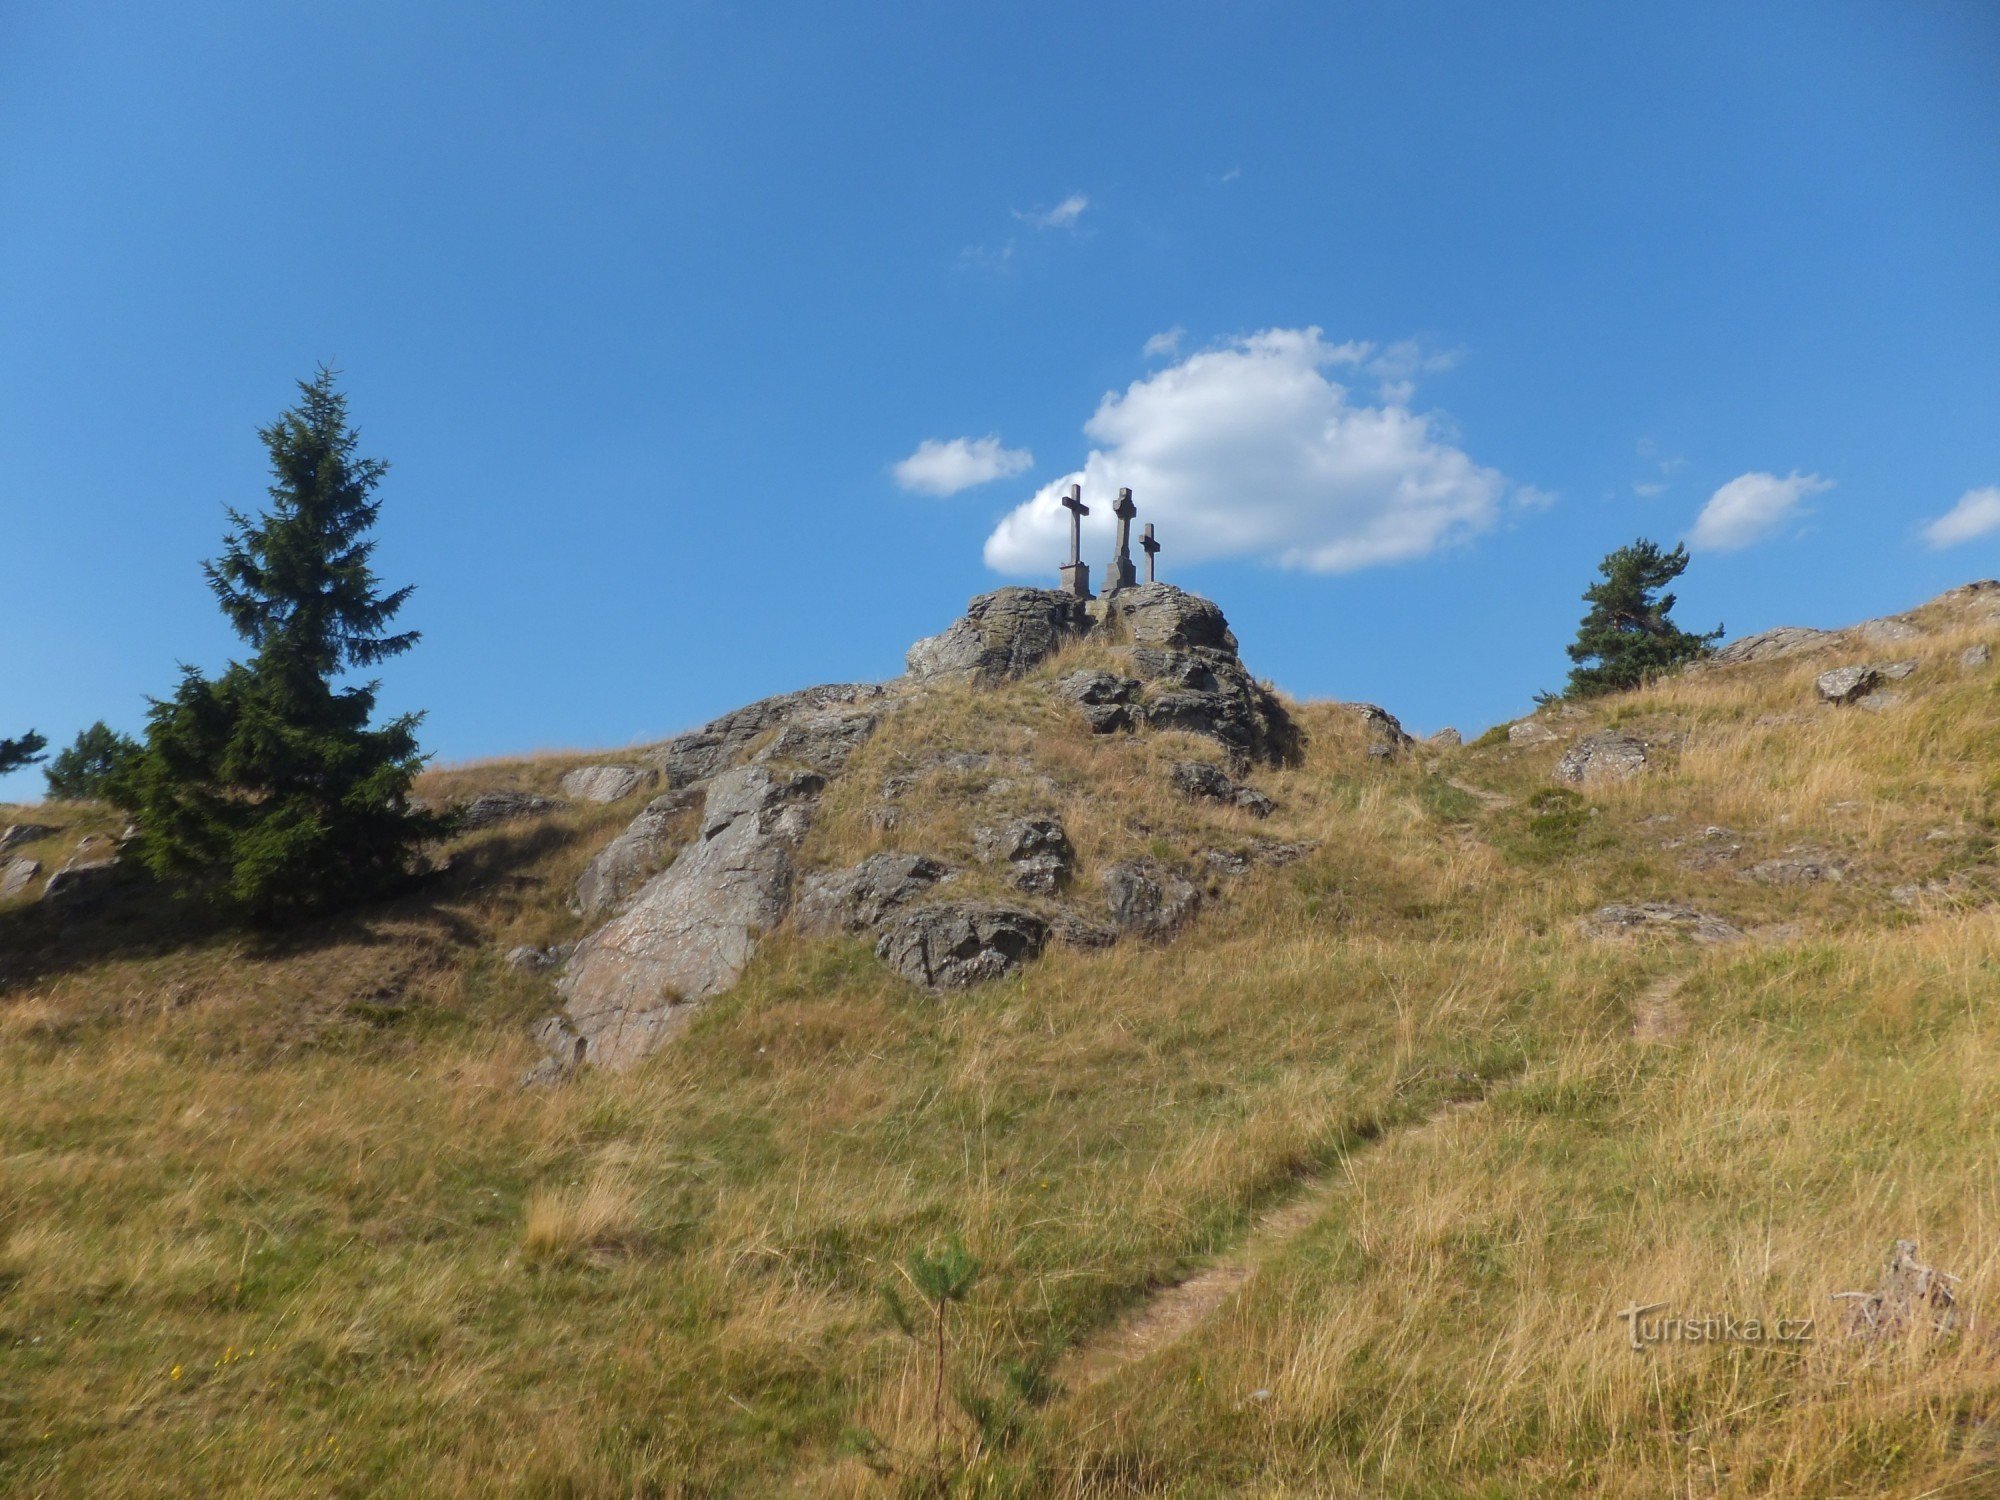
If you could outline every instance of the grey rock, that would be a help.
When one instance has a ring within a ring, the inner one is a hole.
[[[550,1086],[561,1082],[576,1072],[586,1059],[588,1043],[563,1014],[546,1016],[535,1027],[532,1034],[536,1043],[546,1055],[524,1073],[521,1082],[523,1087]]]
[[[1814,650],[1831,641],[1835,632],[1804,627],[1781,626],[1751,635],[1723,646],[1710,659],[1715,665],[1732,665],[1737,663],[1778,659]]]
[[[1092,733],[1101,735],[1124,732],[1135,726],[1134,712],[1131,706],[1120,703],[1082,704],[1080,710]]]
[[[1865,711],[1876,713],[1887,712],[1899,707],[1907,701],[1907,694],[1899,691],[1883,689],[1871,692],[1859,700],[1858,706]]]
[[[1429,746],[1446,749],[1460,747],[1463,742],[1460,732],[1452,727],[1446,727],[1429,736],[1424,742]]]
[[[656,783],[660,774],[653,768],[619,765],[584,766],[570,771],[561,779],[560,786],[563,795],[574,800],[593,803],[609,803],[619,801]]]
[[[1537,718],[1531,717],[1510,725],[1507,736],[1510,744],[1521,746],[1534,746],[1553,742],[1560,737],[1548,724]]]
[[[9,825],[4,831],[0,831],[0,852],[56,834],[61,830],[53,826],[30,823]]]
[[[1130,648],[1126,657],[1141,678],[1173,687],[1186,688],[1202,692],[1220,691],[1222,683],[1214,661],[1191,652],[1160,647],[1141,646]]]
[[[479,795],[458,809],[458,827],[460,832],[468,832],[506,821],[555,811],[564,805],[556,799],[518,791],[499,791]]]
[[[41,904],[50,909],[80,910],[99,903],[123,874],[117,858],[113,857],[90,860],[72,858],[48,877],[41,895]]]
[[[997,826],[977,828],[974,833],[974,852],[982,862],[1007,864],[1009,880],[1019,889],[1029,894],[1052,895],[1068,882],[1075,860],[1074,851],[1060,822],[1052,818],[1013,819]]]
[[[1908,659],[1893,662],[1876,664],[1876,668],[1885,679],[1893,681],[1905,680],[1917,670],[1919,663],[1917,659]]]
[[[1668,932],[1688,936],[1703,944],[1716,944],[1740,940],[1744,935],[1740,929],[1725,920],[1682,905],[1659,902],[1605,905],[1584,919],[1581,924],[1588,935],[1599,937],[1623,936],[1649,932]]]
[[[1904,1344],[1918,1328],[1939,1339],[1956,1331],[1962,1322],[1952,1284],[1961,1278],[1920,1262],[1915,1241],[1897,1240],[1875,1291],[1834,1294],[1845,1303],[1839,1326],[1843,1337],[1870,1343]]]
[[[1924,633],[1921,629],[1906,620],[1895,617],[1887,617],[1864,622],[1855,628],[1858,634],[1873,644],[1895,644],[1920,638]]]
[[[43,867],[39,861],[25,857],[17,857],[0,867],[0,900],[17,895],[27,888],[41,872]]]
[[[871,856],[849,869],[818,872],[806,877],[793,912],[793,922],[804,932],[860,932],[877,928],[890,914],[926,894],[951,873],[947,866],[920,853],[884,853]]]
[[[1204,866],[1211,875],[1226,877],[1241,876],[1257,865],[1278,868],[1291,864],[1311,853],[1318,846],[1316,841],[1285,841],[1258,837],[1241,849],[1211,849],[1203,852],[1201,856]]]
[[[1878,669],[1871,665],[1851,665],[1821,673],[1815,680],[1816,690],[1823,701],[1836,705],[1853,704],[1881,685],[1882,678]]]
[[[754,757],[759,762],[785,762],[803,765],[825,775],[833,775],[843,768],[853,753],[870,737],[883,719],[880,710],[868,707],[827,708],[790,718]]]
[[[1051,921],[1051,939],[1067,946],[1089,949],[1097,949],[1112,946],[1117,940],[1117,932],[1110,927],[1090,921],[1064,908]]]
[[[1960,653],[1959,662],[1962,670],[1972,671],[1981,669],[1989,665],[1992,659],[1991,648],[1987,643],[1981,642],[1966,648]]]
[[[1376,705],[1365,703],[1340,704],[1343,710],[1360,718],[1368,736],[1367,754],[1372,758],[1387,758],[1400,755],[1416,743],[1394,715]]]
[[[1130,703],[1142,685],[1136,679],[1097,669],[1083,669],[1065,676],[1054,684],[1053,691],[1058,696],[1083,705],[1116,705]]]
[[[916,642],[906,656],[908,676],[917,683],[954,678],[987,685],[1024,674],[1068,642],[1087,634],[1092,626],[1084,601],[1061,591],[1008,587],[972,599],[964,616],[941,634]]]
[[[789,903],[796,849],[808,827],[825,779],[815,772],[751,764],[724,772],[710,781],[699,832],[668,868],[648,881],[627,910],[580,943],[559,986],[570,1021],[585,1040],[588,1061],[614,1069],[629,1066],[677,1033],[701,1001],[734,985],[762,937],[782,919]]]
[[[579,878],[571,908],[585,916],[606,916],[617,909],[663,866],[680,841],[676,834],[684,825],[683,815],[700,806],[704,794],[698,785],[663,794],[649,802],[628,826],[595,856]]]
[[[830,684],[767,697],[737,709],[645,752],[644,759],[659,768],[669,788],[680,788],[704,780],[737,763],[758,738],[800,716],[838,706],[866,704],[886,697],[886,690],[878,684]]]
[[[523,973],[541,973],[559,967],[574,950],[575,944],[566,943],[540,947],[524,945],[509,949],[504,960],[510,969]]]
[[[1818,851],[1795,849],[1783,855],[1751,865],[1745,874],[1750,878],[1766,884],[1805,885],[1840,882],[1845,879],[1846,869],[1836,858]]]
[[[931,990],[958,989],[1003,976],[1040,955],[1049,939],[1050,924],[1035,913],[986,903],[966,903],[918,907],[896,917],[878,940],[876,952],[885,963],[911,982]]]
[[[1218,767],[1200,761],[1179,761],[1170,766],[1170,776],[1175,790],[1190,799],[1211,800],[1236,806],[1258,817],[1270,816],[1277,805],[1266,795],[1236,782]]]
[[[1645,770],[1648,760],[1646,743],[1622,731],[1606,730],[1583,736],[1559,760],[1553,772],[1554,780],[1579,785],[1628,780]]]
[[[1135,645],[1213,649],[1234,656],[1239,648],[1219,607],[1211,601],[1167,584],[1151,583],[1124,590],[1099,603],[1104,622]]]
[[[1200,904],[1200,891],[1191,883],[1148,862],[1114,864],[1104,870],[1099,880],[1113,925],[1120,930],[1158,939],[1172,935],[1194,914]]]

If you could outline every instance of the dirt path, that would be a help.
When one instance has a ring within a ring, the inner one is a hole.
[[[1504,794],[1476,786],[1459,778],[1452,778],[1447,781],[1448,785],[1469,795],[1489,809],[1505,808],[1513,805],[1514,799]]]
[[[1633,1000],[1632,1035],[1636,1040],[1654,1042],[1668,1041],[1680,1035],[1687,1025],[1687,1016],[1677,997],[1685,981],[1685,975],[1674,974],[1661,977],[1650,984]]]

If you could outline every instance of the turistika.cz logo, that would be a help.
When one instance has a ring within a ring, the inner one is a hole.
[[[1717,1344],[1721,1343],[1799,1345],[1810,1342],[1816,1333],[1814,1318],[1741,1318],[1724,1312],[1699,1315],[1667,1313],[1668,1303],[1634,1305],[1618,1311],[1616,1317],[1626,1323],[1630,1347],[1637,1352],[1659,1344]]]

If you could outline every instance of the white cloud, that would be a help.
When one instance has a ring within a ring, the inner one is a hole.
[[[1699,514],[1688,539],[1693,546],[1715,550],[1735,550],[1768,538],[1797,514],[1804,498],[1831,488],[1833,482],[1814,475],[1794,472],[1783,479],[1766,472],[1750,472],[1735,478],[1714,492]]]
[[[2000,485],[1966,491],[1949,511],[1928,523],[1923,529],[1923,536],[1933,549],[1957,545],[2000,530]]]
[[[1339,572],[1418,557],[1493,525],[1509,483],[1497,471],[1478,465],[1449,441],[1434,418],[1398,402],[1359,404],[1326,371],[1345,366],[1367,372],[1378,351],[1367,343],[1328,344],[1318,328],[1266,330],[1199,353],[1106,396],[1083,429],[1096,445],[1079,471],[1063,475],[1004,517],[986,542],[984,558],[994,570],[1019,576],[1052,572],[1067,550],[1068,518],[1058,500],[1071,482],[1081,482],[1094,512],[1087,522],[1096,554],[1108,549],[1110,500],[1120,486],[1132,487],[1142,516],[1157,525],[1170,565],[1223,557],[1247,557],[1317,572]]]
[[[1027,212],[1015,211],[1016,218],[1038,229],[1074,229],[1090,202],[1085,194],[1073,193],[1052,208]]]
[[[1642,498],[1654,498],[1665,492],[1669,487],[1665,482],[1634,482],[1632,486],[1633,493]]]
[[[1177,326],[1149,337],[1142,347],[1142,356],[1149,359],[1170,356],[1177,353],[1186,332],[1185,327]]]
[[[1027,450],[1006,449],[995,434],[976,439],[926,440],[911,455],[894,466],[894,477],[902,489],[946,497],[968,488],[1024,472],[1033,466],[1032,454]]]

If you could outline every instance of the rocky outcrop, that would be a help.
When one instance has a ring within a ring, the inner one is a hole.
[[[1917,669],[1918,663],[1914,658],[1890,663],[1855,664],[1823,672],[1816,678],[1815,688],[1822,701],[1837,706],[1860,704],[1871,707],[1883,706],[1874,700],[1881,698],[1892,703],[1901,699],[1879,692],[1887,682],[1904,680]]]
[[[987,685],[1024,674],[1070,641],[1089,632],[1092,624],[1083,601],[1056,590],[1008,587],[974,598],[963,617],[941,634],[918,641],[906,655],[907,676],[915,683],[954,679]]]
[[[726,771],[711,781],[697,838],[666,869],[647,883],[627,911],[580,943],[560,984],[569,1021],[584,1040],[587,1061],[614,1068],[628,1066],[651,1051],[682,1025],[698,1003],[735,983],[761,936],[783,919],[789,904],[795,854],[825,781],[818,773],[759,764]]]
[[[497,791],[479,795],[456,810],[457,829],[461,832],[472,831],[502,822],[554,811],[564,806],[560,800],[519,791]]]
[[[1560,759],[1552,773],[1555,780],[1575,785],[1582,785],[1629,780],[1644,770],[1648,762],[1648,750],[1644,741],[1622,731],[1606,730],[1582,736]]]
[[[767,697],[723,715],[705,725],[667,741],[644,753],[645,762],[658,768],[671,790],[706,779],[735,764],[757,739],[798,717],[835,707],[868,704],[884,698],[887,690],[876,684],[833,684]]]
[[[1113,634],[1137,646],[1221,652],[1234,659],[1239,646],[1219,607],[1212,601],[1166,584],[1153,583],[1122,590],[1098,602],[1097,614]]]
[[[924,855],[909,853],[876,854],[845,870],[817,872],[805,878],[792,920],[803,931],[857,933],[876,929],[895,912],[924,896],[952,873],[947,866]]]
[[[44,838],[59,832],[59,828],[31,823],[12,824],[0,831],[0,852]]]
[[[1171,765],[1169,775],[1176,791],[1192,800],[1209,800],[1237,807],[1258,817],[1270,816],[1277,805],[1266,795],[1236,782],[1220,768],[1205,762],[1181,761]]]
[[[1365,703],[1339,704],[1342,710],[1360,719],[1367,737],[1367,753],[1371,758],[1382,759],[1394,757],[1410,749],[1416,743],[1394,715],[1376,705]]]
[[[657,770],[645,767],[618,765],[600,765],[577,768],[565,774],[560,783],[561,794],[573,800],[594,803],[610,803],[620,801],[656,783],[659,776]]]
[[[910,982],[931,990],[957,989],[1001,977],[1040,955],[1050,936],[1050,923],[1032,912],[986,903],[920,906],[897,917],[878,940],[876,955]]]
[[[1807,627],[1780,626],[1751,635],[1721,647],[1707,660],[1716,665],[1732,665],[1745,662],[1773,660],[1808,652],[1832,641],[1836,633]]]
[[[1052,818],[1013,819],[997,826],[977,828],[974,833],[974,850],[981,862],[1004,865],[1009,882],[1024,893],[1053,897],[1068,881],[1075,862],[1075,853],[1060,822]]]
[[[80,853],[48,876],[40,898],[45,909],[75,911],[91,906],[102,900],[123,874],[116,855],[106,858],[86,858]]]
[[[1178,931],[1199,907],[1200,891],[1190,882],[1147,862],[1112,864],[1102,872],[1100,883],[1111,920],[1120,931],[1151,938],[1164,938]]]
[[[1765,884],[1788,885],[1806,885],[1840,882],[1846,878],[1846,866],[1832,855],[1809,849],[1794,849],[1780,856],[1754,864],[1744,873],[1750,878]]]
[[[802,765],[829,777],[843,769],[850,756],[880,726],[880,709],[850,706],[818,710],[794,716],[781,726],[771,740],[755,754],[756,761]]]
[[[1669,933],[1687,936],[1702,944],[1716,944],[1736,941],[1744,936],[1741,930],[1725,920],[1686,906],[1661,902],[1605,905],[1580,923],[1587,935],[1598,937],[1616,937],[1650,933]]]
[[[1137,679],[1101,670],[1085,669],[1068,675],[1056,683],[1054,690],[1057,696],[1076,703],[1093,733],[1102,734],[1119,732],[1133,727],[1133,711],[1131,705],[1140,693],[1142,685]]]
[[[18,857],[0,866],[0,899],[6,899],[21,893],[40,875],[43,867],[39,861],[24,857]]]
[[[686,787],[653,799],[616,838],[604,847],[579,877],[571,909],[585,916],[606,916],[615,911],[664,865],[679,842],[687,815],[704,800],[699,787]]]

